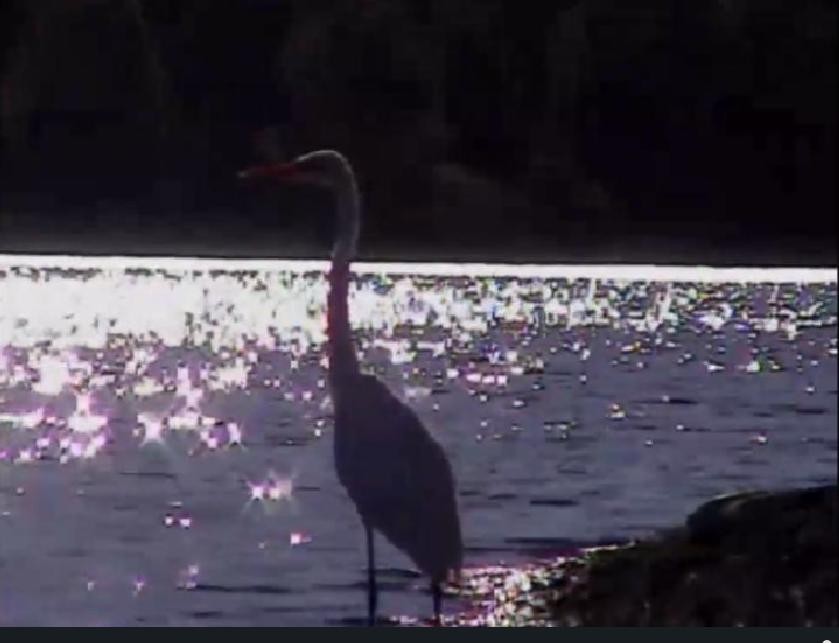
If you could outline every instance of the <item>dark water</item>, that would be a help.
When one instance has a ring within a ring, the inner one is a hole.
[[[43,423],[31,429],[0,426],[0,622],[6,625],[318,625],[351,622],[364,616],[365,563],[362,533],[354,508],[335,478],[332,462],[332,427],[316,351],[293,372],[286,353],[263,350],[244,390],[206,391],[200,405],[202,415],[237,421],[244,435],[243,446],[230,445],[228,433],[217,426],[218,446],[211,449],[196,430],[166,430],[162,442],[143,443],[136,419],[139,412],[178,413],[185,403],[173,390],[142,398],[133,395],[113,347],[99,359],[81,352],[101,373],[113,369],[130,392],[118,398],[116,383],[93,391],[91,409],[108,417],[107,442],[90,457],[61,462],[57,436],[33,462],[20,462],[24,449],[37,454],[36,437],[62,433]],[[455,357],[420,354],[410,365],[394,365],[373,350],[366,359],[400,395],[413,386],[428,389],[409,401],[450,457],[458,483],[467,567],[520,563],[587,544],[624,541],[682,521],[687,513],[713,496],[743,489],[805,486],[835,481],[837,460],[837,380],[834,327],[803,328],[792,342],[778,333],[749,334],[728,326],[718,334],[681,327],[656,347],[650,334],[603,328],[542,328],[528,332],[494,330],[484,340],[517,349],[519,363],[538,354],[545,362],[539,373],[509,374],[506,386],[480,385],[443,376]],[[385,615],[427,616],[431,603],[426,580],[414,573],[408,559],[379,538],[380,610]],[[66,418],[76,404],[70,391],[50,399],[7,383],[0,408],[8,413],[48,406],[49,412]],[[206,350],[166,348],[148,371],[163,380],[161,368],[185,360],[194,378]],[[251,500],[252,486],[273,476],[293,490],[279,499]],[[745,372],[753,349],[781,366],[779,371]],[[21,360],[27,351],[6,347],[9,363]],[[464,601],[449,598],[447,610],[469,609]],[[589,348],[591,356],[583,362],[573,342]],[[708,358],[726,367],[722,372],[708,372]],[[280,388],[265,388],[264,380],[281,376]],[[620,351],[637,340],[643,342],[632,353]],[[616,403],[625,416],[610,417]]]

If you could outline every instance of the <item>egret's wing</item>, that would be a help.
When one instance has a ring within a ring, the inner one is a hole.
[[[355,464],[347,468],[352,470],[345,483],[363,518],[380,531],[395,545],[410,555],[422,569],[436,573],[442,566],[459,564],[460,546],[460,530],[451,468],[443,450],[427,431],[414,411],[395,396],[377,378],[365,377],[354,393],[359,404],[364,404],[364,411],[348,416],[346,428],[353,432],[351,450],[347,455]]]

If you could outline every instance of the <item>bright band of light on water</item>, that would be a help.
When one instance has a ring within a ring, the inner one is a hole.
[[[352,267],[356,273],[367,274],[420,275],[458,277],[495,277],[588,279],[630,281],[657,281],[710,283],[837,283],[837,268],[714,267],[706,266],[627,265],[618,264],[599,265],[448,263],[415,263],[355,262]],[[297,273],[326,271],[330,267],[327,260],[304,260],[230,259],[164,257],[25,255],[0,255],[0,268],[23,267],[37,268],[118,270],[135,269],[186,271],[203,270],[292,272]]]
[[[373,343],[390,350],[393,363],[407,362],[408,339],[391,337],[400,325],[432,326],[462,333],[485,332],[491,320],[569,326],[614,324],[653,331],[663,324],[682,323],[698,317],[701,324],[716,326],[747,317],[767,331],[793,332],[805,323],[824,303],[817,300],[800,310],[801,300],[783,302],[787,290],[836,284],[836,271],[816,269],[719,269],[629,266],[524,266],[421,264],[381,264],[357,264],[355,286],[348,295],[353,326],[380,334]],[[104,347],[112,334],[157,334],[166,346],[178,346],[186,339],[197,345],[209,340],[214,351],[243,348],[243,333],[268,350],[287,348],[297,355],[325,342],[326,262],[164,258],[0,256],[0,269],[7,265],[11,274],[0,282],[0,344],[30,346],[48,339],[56,349],[75,346]],[[719,302],[716,283],[731,289],[761,291],[768,283],[780,308],[761,322],[759,311],[740,310]],[[624,286],[634,284],[639,287],[640,318],[620,312],[629,302]],[[246,377],[245,363],[229,365],[236,381]],[[68,270],[98,271],[81,279],[60,272]],[[472,285],[446,281],[467,277]]]

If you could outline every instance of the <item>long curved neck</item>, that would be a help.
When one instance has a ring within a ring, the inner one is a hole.
[[[359,368],[350,325],[348,304],[350,268],[350,264],[355,255],[360,228],[360,196],[351,170],[347,167],[334,192],[336,207],[336,236],[333,250],[327,302],[327,329],[329,368],[329,379],[333,389],[339,381],[358,372]]]

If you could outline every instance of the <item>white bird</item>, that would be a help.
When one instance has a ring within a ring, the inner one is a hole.
[[[413,410],[404,404],[377,377],[361,372],[349,322],[348,293],[351,262],[355,255],[360,229],[360,196],[352,168],[342,154],[331,150],[309,152],[287,163],[255,167],[238,173],[242,179],[273,179],[285,182],[314,184],[331,190],[336,197],[337,233],[333,249],[327,306],[328,382],[334,409],[334,459],[338,478],[355,504],[366,533],[368,561],[368,624],[375,624],[377,599],[374,549],[374,533],[377,529],[395,546],[410,557],[418,569],[430,577],[435,622],[439,624],[443,582],[459,577],[462,560],[462,540],[452,470],[444,451],[427,431]]]

